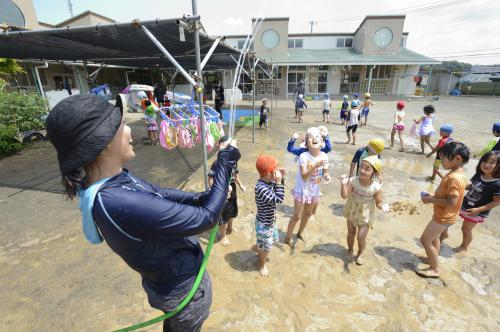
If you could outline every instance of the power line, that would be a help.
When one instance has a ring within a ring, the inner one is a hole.
[[[492,48],[490,49],[478,49],[474,50],[458,51],[447,52],[433,53],[428,53],[428,55],[434,55],[432,56],[441,55],[456,54],[474,52],[479,52],[495,50],[499,50],[500,48]]]
[[[406,7],[398,9],[390,10],[388,11],[378,12],[378,16],[380,14],[394,13],[396,12],[405,13],[411,13],[433,9],[441,8],[449,6],[456,5],[472,1],[472,0],[446,0],[444,1],[430,2],[413,6]],[[353,17],[342,19],[332,19],[318,20],[318,22],[329,22],[333,21],[338,22],[343,22],[358,21],[362,18],[359,16]]]
[[[496,56],[500,55],[500,52],[496,52],[498,53],[491,53],[477,54],[465,55],[447,56],[438,57],[438,58],[443,59],[449,59],[460,58],[479,57],[483,57]]]

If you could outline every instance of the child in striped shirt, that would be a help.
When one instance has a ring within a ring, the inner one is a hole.
[[[278,241],[277,236],[275,212],[276,212],[276,203],[284,203],[284,177],[286,173],[284,169],[277,169],[278,165],[278,161],[275,157],[268,155],[260,155],[256,162],[256,167],[260,177],[255,187],[255,199],[257,208],[257,212],[255,224],[256,234],[256,244],[251,248],[257,252],[259,257],[258,268],[262,276],[268,276],[269,272],[266,263],[267,257],[272,248],[274,240]]]

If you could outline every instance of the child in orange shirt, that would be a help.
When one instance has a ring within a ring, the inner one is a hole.
[[[434,205],[434,212],[432,220],[430,221],[421,236],[420,240],[425,249],[427,256],[418,256],[422,261],[430,266],[425,269],[417,269],[415,272],[419,275],[426,278],[435,278],[439,277],[438,257],[440,249],[440,236],[445,233],[450,226],[454,224],[463,202],[464,194],[468,181],[463,170],[463,166],[469,161],[469,150],[463,143],[455,142],[451,142],[446,144],[440,149],[439,153],[441,157],[443,169],[451,170],[444,177],[433,195],[428,193],[422,192],[422,201],[425,205],[430,203]]]

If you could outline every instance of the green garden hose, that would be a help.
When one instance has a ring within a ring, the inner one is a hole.
[[[173,316],[182,310],[187,305],[194,295],[198,289],[200,283],[205,272],[207,263],[217,234],[218,227],[217,223],[210,233],[209,241],[198,273],[194,283],[190,291],[187,295],[179,304],[177,308],[156,318],[140,323],[113,331],[114,332],[126,332],[135,330],[160,322]]]

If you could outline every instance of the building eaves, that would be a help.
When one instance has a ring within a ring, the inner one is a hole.
[[[356,34],[363,24],[369,19],[405,19],[406,15],[367,15],[363,20],[355,31],[354,34]]]
[[[116,23],[116,21],[112,19],[99,14],[88,10],[86,11],[81,13],[69,19],[59,23],[54,26],[57,27],[64,27],[70,25],[70,23],[71,23],[79,19],[88,15],[94,15],[104,20],[106,20],[110,22],[111,23]]]

